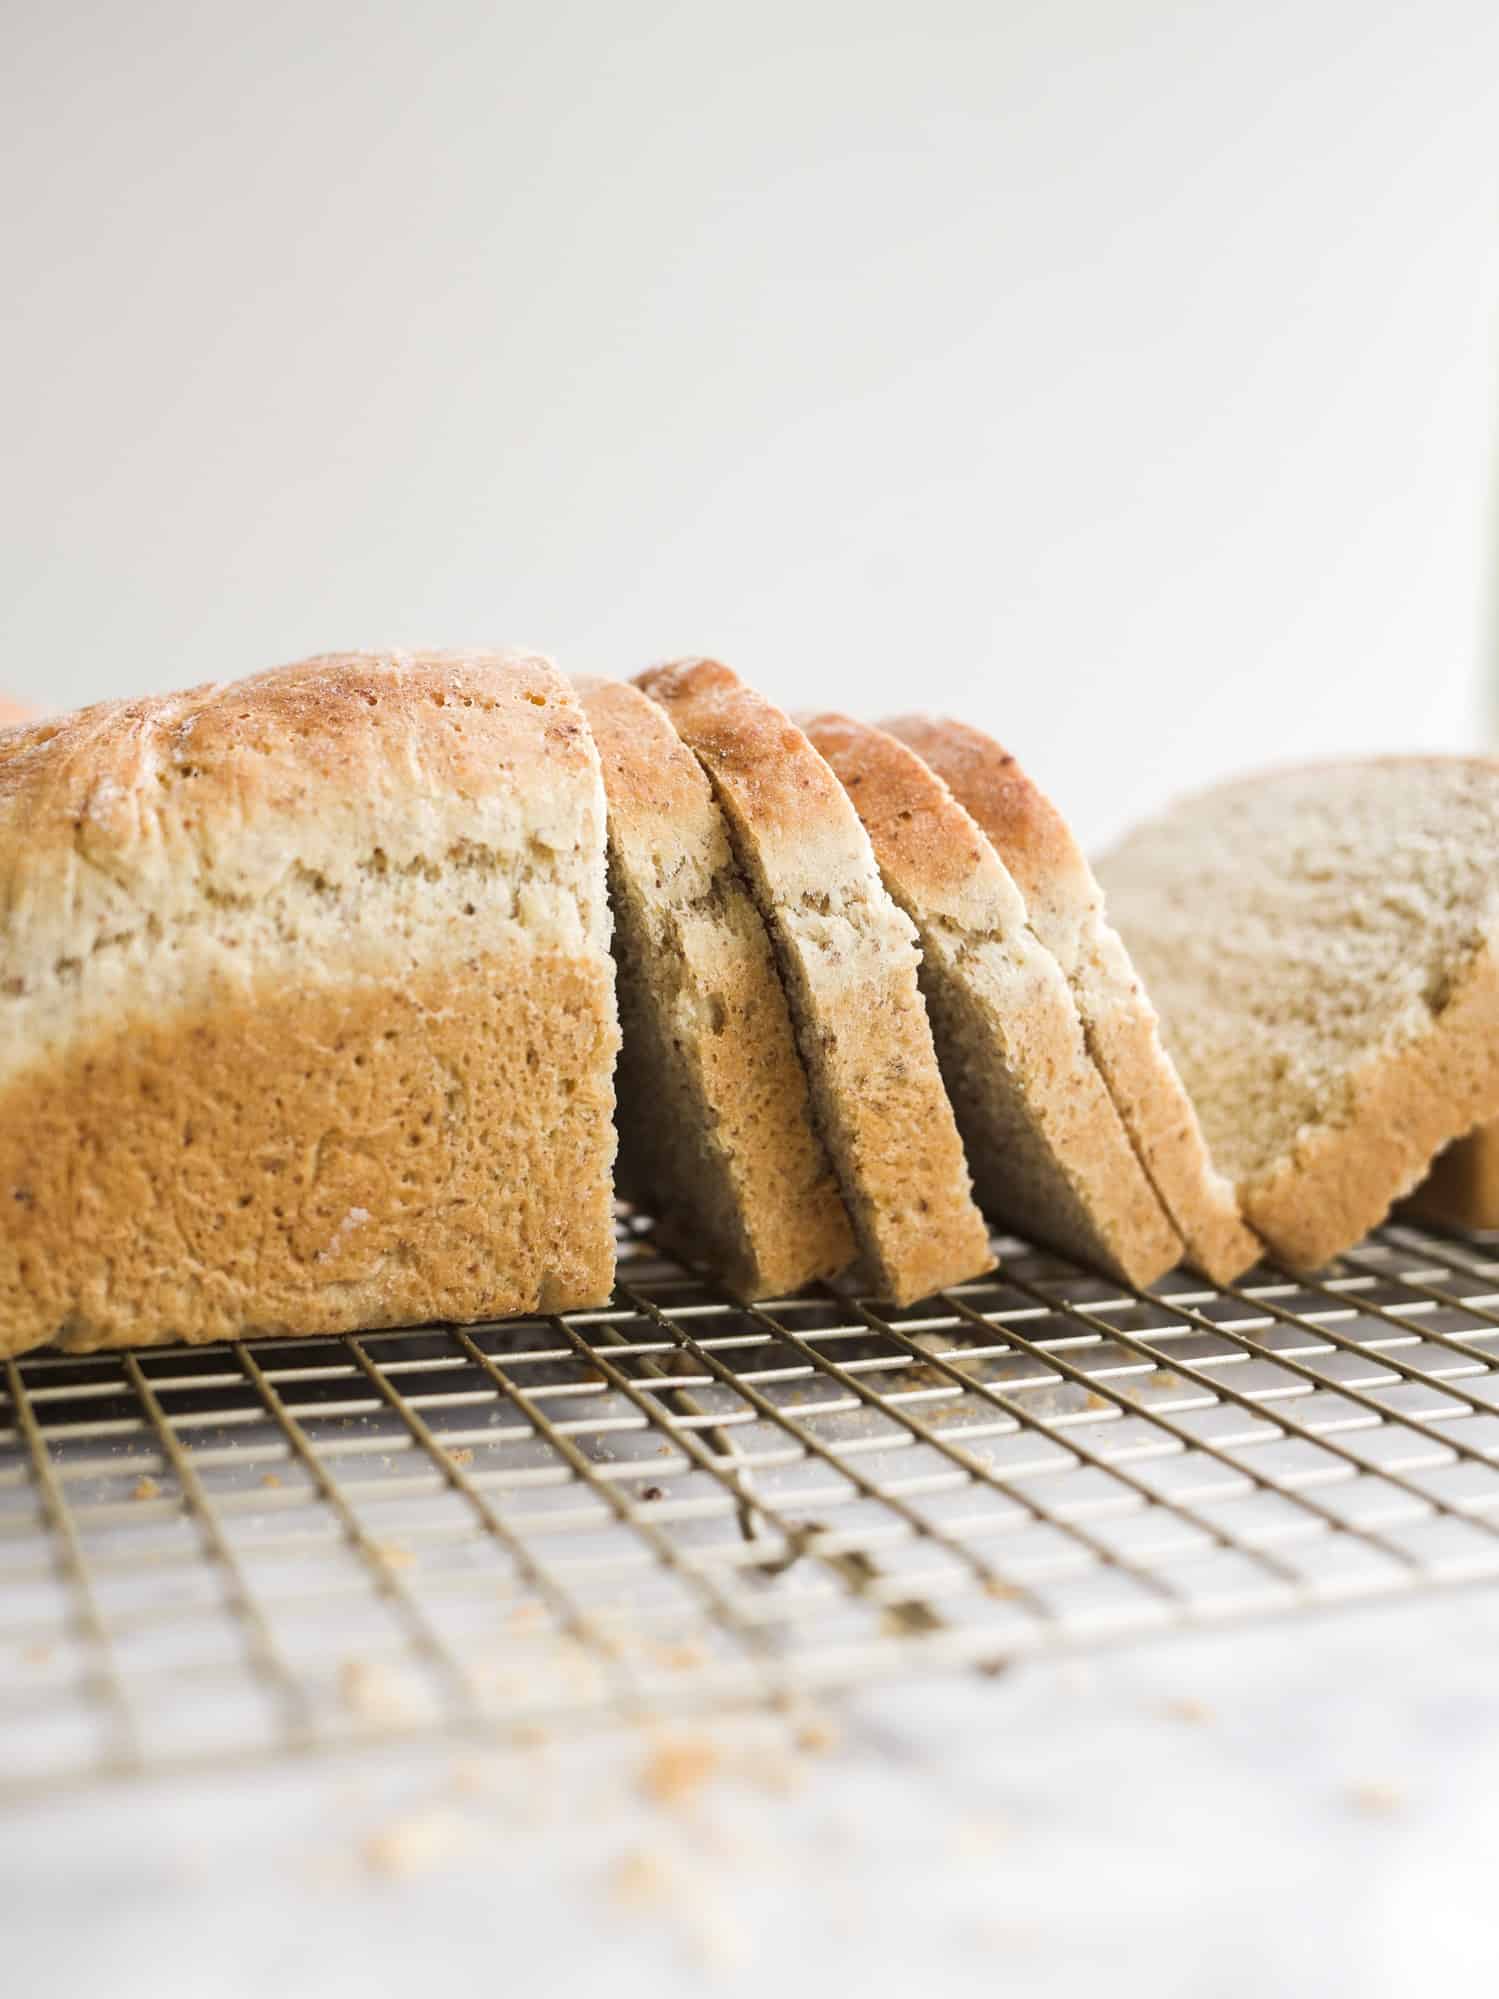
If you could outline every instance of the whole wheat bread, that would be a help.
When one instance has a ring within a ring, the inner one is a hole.
[[[1233,1175],[1250,1222],[1285,1260],[1314,1268],[1357,1241],[1419,1179],[1443,1144],[1499,1111],[1499,889],[1499,764],[1481,758],[1386,758],[1272,772],[1227,784],[1183,801],[1127,837],[1100,867],[1115,915],[1159,1006],[1167,1037],[1222,1166]]]
[[[657,1218],[665,1241],[706,1260],[738,1296],[770,1297],[843,1270],[854,1258],[855,1245],[830,1162],[813,1123],[806,1081],[765,925],[734,859],[719,807],[696,757],[682,744],[665,710],[629,683],[579,678],[575,683],[599,749],[608,804],[609,869],[622,1034],[617,1082],[619,1139],[618,1189]]]
[[[0,1354],[55,1337],[73,1349],[255,1333],[319,1334],[432,1319],[469,1319],[606,1302],[613,1282],[612,1071],[618,1038],[605,885],[604,798],[596,752],[574,693],[546,661],[518,655],[329,658],[155,699],[112,703],[0,732],[0,1179],[7,1222],[0,1248]]]
[[[989,837],[1021,891],[1032,927],[1070,981],[1088,1044],[1143,1168],[1185,1245],[1188,1261],[1218,1282],[1232,1281],[1256,1260],[1261,1248],[1241,1217],[1232,1185],[1214,1165],[1191,1099],[1162,1041],[1152,1001],[1105,910],[1103,892],[1063,817],[1007,752],[983,732],[950,720],[907,715],[884,725],[934,769]]]
[[[720,664],[698,659],[642,673],[637,684],[662,705],[704,766],[724,811],[734,848],[775,944],[818,1119],[873,1286],[884,1298],[907,1303],[992,1267],[987,1231],[973,1200],[961,1142],[939,1070],[917,978],[918,955],[913,928],[885,891],[863,826],[833,772],[788,717]]]
[[[1074,996],[1055,959],[1035,937],[1019,890],[989,840],[936,774],[910,748],[883,731],[838,714],[821,714],[801,725],[842,782],[863,821],[888,891],[917,927],[922,951],[920,979],[943,1072],[982,1204],[1021,1230],[1138,1286],[1152,1282],[1178,1261],[1182,1246],[1131,1146],[1086,1044]]]

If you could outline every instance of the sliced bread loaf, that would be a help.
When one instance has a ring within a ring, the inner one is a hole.
[[[837,1273],[851,1263],[856,1250],[835,1177],[812,1119],[807,1085],[765,925],[733,857],[720,810],[697,758],[682,743],[665,711],[631,684],[582,678],[575,682],[600,753],[608,805],[609,866],[622,1036],[618,1075],[619,1191],[657,1217],[665,1239],[709,1261],[739,1297],[764,1298]]]
[[[690,661],[650,670],[637,683],[669,713],[681,737],[700,756],[725,815],[734,847],[774,941],[818,1119],[873,1286],[883,1297],[905,1304],[992,1266],[987,1231],[973,1202],[962,1146],[940,1075],[918,982],[915,932],[882,886],[866,833],[833,772],[789,718],[717,662]]]
[[[521,655],[328,658],[157,699],[114,702],[0,734],[0,1354],[55,1337],[74,1349],[263,1333],[319,1334],[433,1319],[469,1319],[606,1302],[612,1285],[612,1068],[618,1039],[605,881],[604,800],[597,755],[575,695],[547,662]]]
[[[1488,1123],[1449,1144],[1433,1163],[1430,1171],[1404,1203],[1403,1211],[1419,1219],[1453,1227],[1475,1229],[1499,1229],[1499,1125]]]
[[[983,732],[953,721],[907,715],[884,726],[931,765],[991,840],[1021,892],[1032,928],[1070,981],[1088,1045],[1146,1174],[1185,1245],[1188,1261],[1218,1282],[1232,1281],[1256,1260],[1260,1247],[1241,1217],[1232,1185],[1214,1165],[1187,1090],[1164,1047],[1150,998],[1107,914],[1099,885],[1063,817],[1007,752]]]
[[[1030,928],[1021,894],[988,839],[936,774],[910,748],[881,730],[835,713],[804,720],[806,734],[843,783],[867,830],[886,888],[916,926],[922,950],[920,977],[943,1073],[981,1201],[992,1212],[1028,1234],[1139,1286],[1152,1282],[1178,1261],[1182,1246],[1138,1160],[1087,1047],[1074,996],[1058,965]]]
[[[1444,1143],[1499,1111],[1499,764],[1482,759],[1411,757],[1282,770],[1234,782],[1185,800],[1127,837],[1100,867],[1115,915],[1159,1007],[1167,1036],[1221,1164],[1235,1179],[1248,1219],[1282,1258],[1313,1268],[1357,1241],[1418,1180]]]

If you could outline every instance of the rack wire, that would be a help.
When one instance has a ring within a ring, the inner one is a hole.
[[[609,1309],[504,1323],[73,1356],[47,1350],[0,1366],[0,1802],[87,1781],[441,1733],[500,1739],[593,1722],[679,1717],[938,1667],[996,1668],[1024,1655],[1499,1576],[1499,1240],[1391,1224],[1315,1279],[1262,1267],[1229,1287],[1178,1272],[1139,1294],[1007,1236],[996,1272],[909,1310],[885,1311],[830,1286],[747,1309],[656,1249],[644,1219],[622,1215],[620,1281]]]

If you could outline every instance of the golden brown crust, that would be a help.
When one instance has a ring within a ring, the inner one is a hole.
[[[1059,879],[1075,891],[1080,884],[1080,853],[1066,821],[1008,751],[984,733],[960,722],[912,714],[885,721],[880,727],[915,751],[944,781],[982,829],[1008,867],[1029,908],[1046,909],[1056,901]]]
[[[1488,1123],[1451,1143],[1435,1160],[1427,1176],[1401,1206],[1404,1214],[1451,1227],[1478,1229],[1499,1229],[1499,1125]]]
[[[1022,899],[988,839],[938,776],[907,746],[882,730],[835,713],[803,720],[809,738],[843,783],[868,832],[887,887],[919,927],[925,956],[922,976],[944,1069],[980,1193],[997,1216],[1141,1287],[1155,1281],[1178,1261],[1182,1246],[1141,1166],[1084,1043],[1081,1021],[1061,971],[1030,932]]]
[[[1349,1109],[1336,1127],[1317,1127],[1272,1174],[1241,1189],[1247,1216],[1276,1253],[1296,1267],[1316,1269],[1361,1239],[1418,1180],[1436,1153],[1452,1138],[1499,1113],[1499,964],[1491,947],[1483,945],[1459,980],[1430,1032],[1366,1063],[1352,1078]]]
[[[813,1124],[808,1089],[766,930],[733,858],[718,806],[698,760],[681,742],[664,710],[629,683],[577,678],[576,685],[599,748],[608,803],[623,1041],[618,1081],[621,1191],[656,1216],[665,1240],[716,1265],[729,1289],[746,1299],[779,1295],[845,1269],[856,1250],[830,1162]]]
[[[992,1266],[987,1233],[972,1201],[962,1147],[941,1080],[916,976],[917,957],[910,929],[881,886],[867,836],[836,777],[789,718],[717,662],[691,661],[648,671],[636,683],[668,711],[679,733],[700,757],[726,815],[739,858],[776,944],[820,1123],[873,1282],[885,1296],[907,1303]]]
[[[1142,1164],[1187,1248],[1187,1260],[1217,1282],[1229,1282],[1253,1264],[1261,1249],[1237,1208],[1233,1188],[1214,1168],[1194,1110],[1159,1039],[1158,1021],[1123,945],[1104,920],[1101,890],[1063,817],[1002,747],[976,728],[946,719],[907,715],[882,725],[930,764],[983,829],[1021,889],[1038,933],[1074,984],[1089,1043]]]
[[[606,1303],[612,1283],[610,1054],[615,1030],[606,971],[558,954],[520,951],[453,964],[414,978],[302,989],[277,983],[239,1003],[126,1026],[12,1081],[0,1106],[0,1353],[14,1353],[56,1335],[70,1348],[228,1338],[240,1333],[327,1333],[440,1318],[471,1319]]]

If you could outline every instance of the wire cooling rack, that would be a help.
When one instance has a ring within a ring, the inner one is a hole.
[[[644,1223],[626,1219],[612,1308],[509,1323],[6,1362],[0,1399],[0,1800],[72,1782],[444,1732],[495,1737],[779,1699],[933,1665],[993,1667],[1037,1651],[1499,1575],[1499,1241],[1390,1225],[1315,1280],[1262,1269],[1226,1288],[1177,1273],[1140,1295],[1005,1236],[996,1273],[908,1311],[885,1312],[828,1288],[747,1310],[654,1250]]]

